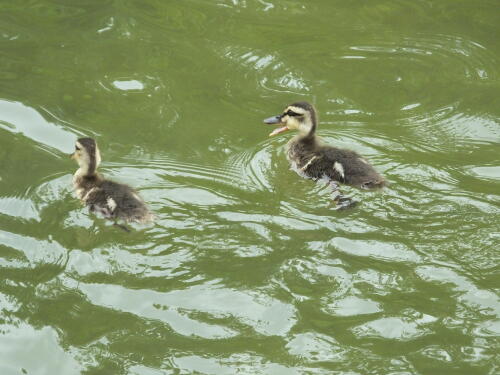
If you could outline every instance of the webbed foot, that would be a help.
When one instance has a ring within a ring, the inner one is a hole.
[[[341,194],[337,194],[333,199],[333,204],[335,204],[335,208],[340,211],[341,210],[345,210],[356,207],[358,205],[358,201],[355,201],[354,199],[344,196]]]
[[[354,208],[358,203],[359,202],[352,199],[353,198],[346,197],[340,194],[333,199],[333,203],[335,204],[336,208],[336,210],[342,210]]]

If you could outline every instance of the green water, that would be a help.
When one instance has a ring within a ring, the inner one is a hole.
[[[499,254],[500,242],[500,16],[498,0],[332,1],[252,0],[120,1],[5,1],[0,1],[0,375],[15,374],[345,374],[495,374],[499,373],[500,297]],[[327,142],[363,153],[392,184],[382,193],[344,189],[362,204],[350,211],[334,211],[327,187],[299,177],[289,167],[283,151],[290,134],[267,138],[272,128],[260,122],[295,100],[311,100],[319,110],[319,133]],[[76,167],[67,156],[79,135],[96,137],[103,153],[102,173],[137,188],[158,217],[155,225],[128,234],[87,213],[71,192],[71,176]]]

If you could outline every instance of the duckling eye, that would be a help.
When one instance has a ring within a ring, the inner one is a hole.
[[[75,146],[75,150],[80,151],[81,149],[77,146]]]

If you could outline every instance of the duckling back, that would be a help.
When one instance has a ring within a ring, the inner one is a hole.
[[[328,160],[333,161],[333,168],[331,167],[332,173],[331,177],[343,183],[365,189],[383,188],[386,184],[386,181],[375,169],[369,162],[356,152],[351,150],[339,149],[328,146],[324,152]]]
[[[99,207],[105,207],[109,210],[112,217],[117,219],[121,219],[127,221],[147,222],[152,220],[152,216],[141,197],[130,187],[126,185],[107,180],[104,180],[96,191],[92,194],[90,196],[87,204]]]
[[[385,179],[375,170],[373,166],[360,155],[354,151],[350,150],[336,148],[331,146],[324,145],[315,137],[302,138],[298,137],[288,143],[288,151],[287,155],[289,160],[296,168],[299,174],[309,178],[316,179],[326,178],[346,184],[364,189],[383,188],[386,184]]]
[[[98,174],[91,176],[76,177],[74,183],[77,194],[84,204],[88,206],[90,211],[102,214],[106,218],[115,220],[134,221],[143,223],[152,221],[153,217],[142,199],[135,190],[126,185],[103,179]]]

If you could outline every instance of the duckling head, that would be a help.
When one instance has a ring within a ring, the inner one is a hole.
[[[76,160],[80,167],[77,173],[83,175],[94,175],[101,161],[100,152],[98,148],[95,140],[91,138],[79,138],[75,144],[75,152],[71,156],[72,159]]]
[[[289,130],[298,130],[302,136],[312,136],[315,132],[317,124],[317,118],[315,109],[309,102],[296,102],[286,107],[282,114],[265,119],[263,123],[282,125],[268,135],[273,136]]]

